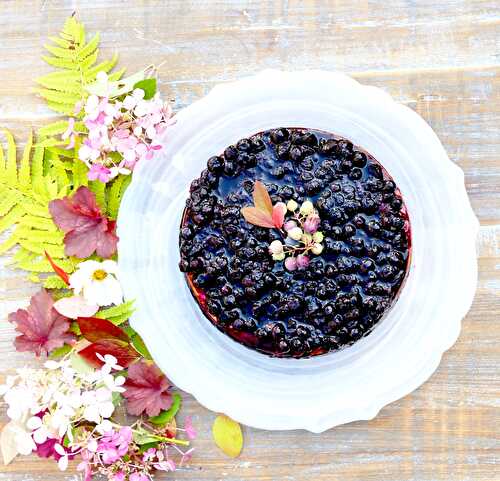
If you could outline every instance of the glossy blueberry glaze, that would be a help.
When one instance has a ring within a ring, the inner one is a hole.
[[[339,349],[356,341],[368,333],[395,301],[408,269],[411,249],[410,222],[401,194],[391,177],[371,155],[342,138],[322,131],[292,128],[282,128],[257,134],[225,149],[223,154],[209,159],[205,170],[192,183],[183,218],[180,234],[181,269],[195,298],[203,312],[215,326],[242,344],[273,356],[286,357],[308,357]],[[306,269],[290,272],[284,269],[283,262],[273,261],[268,251],[269,242],[281,238],[279,231],[251,225],[241,215],[240,208],[251,205],[254,181],[259,179],[266,185],[273,202],[295,200],[299,203],[307,199],[312,200],[320,215],[324,249],[320,256],[312,256],[310,265]]]

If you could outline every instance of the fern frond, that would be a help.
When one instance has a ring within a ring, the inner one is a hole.
[[[19,170],[19,187],[21,191],[26,191],[30,188],[31,182],[31,171],[30,160],[33,141],[33,135],[31,131],[23,153]]]
[[[103,182],[97,181],[90,181],[88,185],[89,189],[95,194],[97,203],[100,207],[103,212],[106,212],[106,186]]]
[[[57,261],[58,265],[64,266],[70,274],[74,269],[77,262],[64,255],[64,235],[54,223],[47,206],[51,200],[65,195],[70,184],[66,170],[57,154],[46,150],[38,144],[33,147],[33,136],[29,137],[17,169],[16,148],[14,140],[10,132],[6,132],[8,148],[7,161],[0,159],[0,232],[11,230],[10,234],[0,246],[0,254],[6,253],[17,248],[8,262],[16,267],[36,274],[30,277],[38,280],[37,273],[53,272],[52,268],[43,255],[46,250]]]
[[[108,214],[110,218],[115,219],[117,218],[119,206],[124,193],[131,181],[131,175],[120,175],[113,181],[109,190],[108,201]]]
[[[115,306],[99,311],[95,316],[102,319],[106,319],[113,323],[113,324],[118,325],[124,322],[129,319],[132,314],[135,310],[133,306],[134,302],[132,299],[132,301],[128,301],[119,305]]]
[[[68,121],[60,120],[47,125],[43,127],[38,130],[38,134],[45,137],[56,135],[60,135],[66,131],[68,127]]]
[[[101,71],[110,72],[116,63],[116,56],[97,65],[99,51],[98,47],[100,38],[99,34],[95,35],[86,43],[84,25],[73,16],[68,19],[58,37],[50,37],[51,43],[44,46],[49,55],[41,56],[46,63],[60,70],[38,78],[37,82],[44,88],[38,90],[41,96],[46,99],[48,106],[57,112],[67,115],[73,115],[75,103],[86,98],[88,94],[85,89],[88,84],[95,81],[97,73]]]
[[[55,275],[51,275],[47,277],[46,277],[43,282],[43,286],[47,289],[63,289],[67,287],[66,284],[59,276]]]

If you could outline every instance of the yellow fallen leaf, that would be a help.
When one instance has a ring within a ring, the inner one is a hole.
[[[216,445],[227,455],[233,458],[238,457],[241,452],[243,445],[243,437],[240,425],[235,421],[225,415],[219,415],[215,420],[212,427],[212,432]]]

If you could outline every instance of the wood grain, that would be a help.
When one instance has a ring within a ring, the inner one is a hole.
[[[386,1],[318,0],[268,0],[70,1],[60,2],[49,0],[33,2],[2,0],[0,8],[0,126],[13,130],[21,145],[30,128],[44,124],[54,116],[30,90],[33,78],[50,70],[39,60],[46,37],[57,32],[66,17],[76,8],[90,31],[101,30],[103,54],[120,51],[122,65],[132,72],[149,63],[160,64],[161,90],[180,108],[198,99],[217,83],[239,78],[269,67],[287,69],[323,68],[344,70],[365,83],[381,87],[424,117],[441,139],[451,159],[464,169],[471,202],[482,226],[478,241],[479,279],[477,295],[455,346],[445,354],[440,367],[430,380],[411,395],[384,408],[375,420],[344,425],[317,436],[302,431],[268,432],[245,428],[245,448],[239,460],[228,460],[212,443],[209,430],[214,416],[187,395],[184,413],[192,414],[200,432],[192,464],[169,478],[181,480],[274,481],[336,480],[351,481],[500,481],[500,371],[500,330],[498,324],[500,305],[500,2],[496,0]],[[36,288],[25,281],[23,273],[0,269],[0,377],[33,360],[12,350],[13,329],[6,321],[7,313],[25,304]],[[59,473],[52,463],[29,457],[0,469],[0,481],[57,481],[78,479],[74,472]],[[6,419],[2,405],[2,423]]]

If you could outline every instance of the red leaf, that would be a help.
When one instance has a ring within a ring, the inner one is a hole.
[[[66,284],[67,285],[69,285],[70,281],[69,280],[69,275],[61,268],[55,264],[55,263],[47,251],[44,251],[46,257],[54,271]]]
[[[97,358],[96,353],[98,353],[102,356],[109,354],[113,355],[117,360],[119,365],[123,367],[128,367],[133,362],[139,358],[139,354],[126,342],[116,339],[103,339],[93,343],[78,352],[84,359],[92,365],[98,367],[102,366],[103,364],[101,360]]]
[[[74,335],[68,332],[70,325],[70,321],[65,317],[58,313],[53,307],[54,302],[50,294],[43,289],[31,298],[29,307],[26,309],[20,309],[13,313],[9,314],[8,320],[16,325],[16,330],[22,334],[17,336],[14,342],[17,351],[29,351],[33,352],[38,356],[42,353],[47,354],[56,348],[61,347],[65,344],[72,344],[75,340]]]
[[[82,336],[90,342],[97,342],[106,339],[114,339],[126,342],[129,342],[129,336],[124,331],[107,320],[93,317],[79,317],[77,320]]]
[[[108,258],[115,254],[118,238],[115,233],[116,229],[115,222],[102,215],[94,195],[87,187],[81,186],[71,198],[67,197],[49,202],[49,210],[56,225],[66,234],[64,239],[66,255],[82,258],[86,258],[96,252],[99,257]]]
[[[257,225],[262,227],[273,228],[275,227],[272,215],[266,214],[254,207],[245,207],[241,209],[241,212],[244,217],[246,221],[252,224]]]
[[[254,204],[255,208],[265,214],[272,216],[273,210],[272,201],[266,188],[264,184],[257,180],[254,185],[253,196]]]
[[[272,216],[273,222],[275,227],[280,228],[283,226],[285,216],[287,209],[286,205],[282,202],[278,202],[273,208]]]
[[[124,385],[126,389],[123,395],[127,400],[127,410],[130,414],[138,416],[144,412],[149,416],[156,416],[163,410],[169,409],[172,403],[172,397],[168,390],[170,387],[169,381],[152,361],[140,360],[129,367],[127,380]]]

